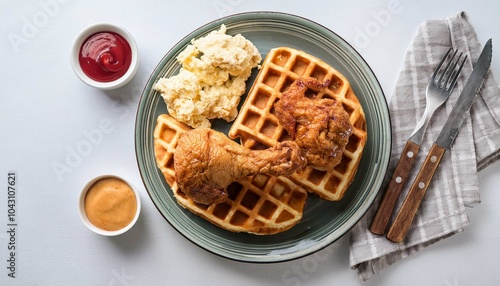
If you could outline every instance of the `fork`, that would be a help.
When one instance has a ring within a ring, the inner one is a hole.
[[[417,124],[413,132],[407,142],[400,157],[393,175],[386,191],[382,199],[370,228],[370,231],[375,234],[385,234],[387,227],[397,201],[418,153],[423,140],[425,131],[434,112],[441,105],[448,99],[454,88],[467,56],[464,57],[460,64],[459,63],[463,53],[462,51],[456,59],[458,50],[454,50],[452,56],[448,57],[453,50],[450,48],[440,62],[431,77],[426,90],[426,106],[423,115]],[[446,60],[446,66],[442,68]]]

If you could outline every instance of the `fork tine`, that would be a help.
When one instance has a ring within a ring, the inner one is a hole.
[[[442,83],[442,86],[446,91],[448,87],[451,86],[451,82],[450,79],[452,79],[455,75],[456,68],[463,54],[463,52],[461,52],[461,53],[453,65],[447,72],[448,74],[446,78]],[[453,58],[452,61],[453,63]]]
[[[464,65],[466,58],[467,60],[467,55],[465,55],[460,66],[456,71],[452,80],[450,83],[448,91],[451,93],[455,86],[457,82],[458,77]],[[461,55],[462,57],[463,52],[462,52],[457,60],[457,62],[455,65],[457,64],[460,59]]]
[[[438,73],[439,72],[442,65],[448,56],[449,54],[452,50],[452,48],[449,48],[449,49],[445,55],[441,60],[439,64],[436,68],[431,78],[433,83],[434,81],[435,83],[435,79]]]
[[[445,68],[440,76],[438,82],[437,80],[437,85],[439,86],[446,86],[446,84],[444,85],[442,81],[444,77],[449,71],[450,74],[452,70],[449,70],[450,65],[452,64],[455,57],[458,51],[459,50],[455,50],[452,57],[451,58],[448,62]]]

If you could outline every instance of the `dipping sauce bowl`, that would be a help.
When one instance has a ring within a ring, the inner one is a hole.
[[[82,188],[79,199],[79,211],[81,219],[86,226],[95,233],[107,236],[115,236],[123,233],[129,230],[136,222],[139,216],[141,208],[141,202],[139,194],[134,186],[121,177],[114,175],[103,175],[95,177],[91,180]]]
[[[136,73],[139,65],[138,54],[138,49],[135,41],[131,34],[123,28],[110,24],[102,23],[100,24],[95,24],[83,30],[77,37],[73,44],[71,51],[71,63],[74,71],[79,78],[85,83],[93,87],[104,90],[116,89],[124,85],[130,81]]]

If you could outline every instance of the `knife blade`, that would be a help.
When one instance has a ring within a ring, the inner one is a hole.
[[[435,142],[432,146],[407,195],[404,200],[402,205],[388,232],[386,237],[393,242],[399,242],[403,241],[409,229],[432,179],[446,150],[449,149],[457,136],[462,125],[467,115],[488,72],[491,63],[492,53],[492,41],[490,38],[485,45],[477,62],[449,116]]]

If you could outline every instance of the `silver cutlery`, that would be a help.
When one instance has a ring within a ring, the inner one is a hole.
[[[449,116],[435,142],[432,146],[430,150],[397,215],[387,234],[387,238],[394,242],[399,242],[403,241],[424,196],[446,150],[450,148],[456,137],[462,124],[466,117],[488,72],[491,63],[492,53],[492,42],[490,38],[487,42],[476,64]]]
[[[462,69],[467,56],[464,56],[463,60],[459,63],[463,53],[456,58],[458,50],[454,51],[451,57],[447,60],[452,51],[451,47],[442,59],[432,75],[426,90],[426,105],[424,113],[407,142],[400,157],[394,173],[382,199],[370,228],[370,231],[375,234],[385,234],[390,219],[397,201],[418,153],[423,140],[425,131],[435,110],[444,103],[452,92],[457,80],[459,74]],[[442,68],[446,60],[447,62],[446,66]]]

